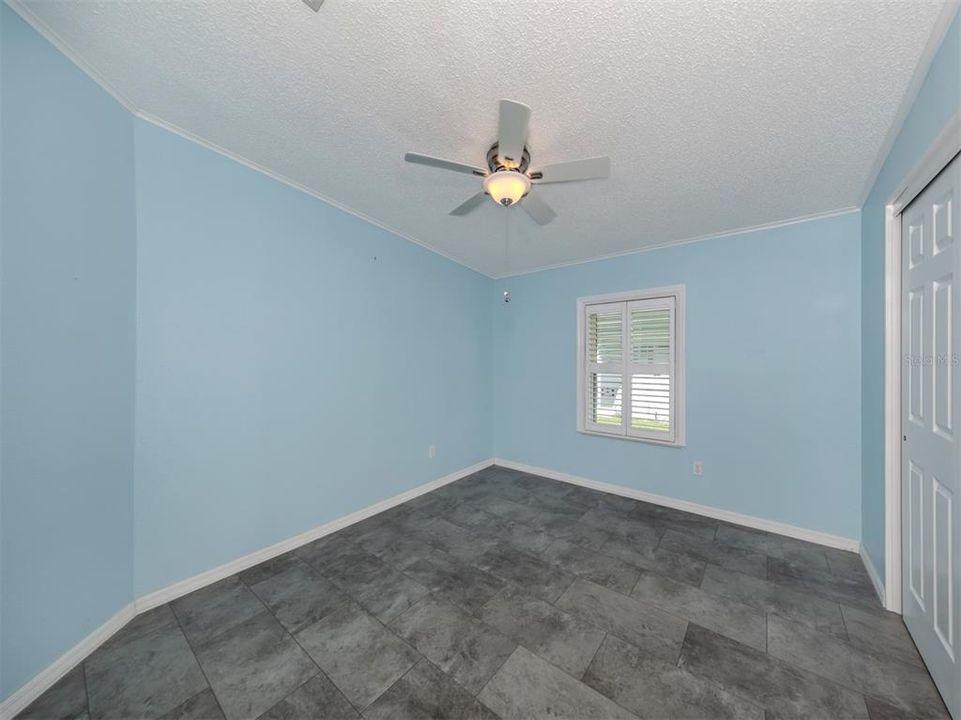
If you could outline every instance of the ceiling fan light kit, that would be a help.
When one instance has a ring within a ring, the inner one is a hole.
[[[526,174],[517,171],[505,169],[491,173],[484,180],[483,185],[485,193],[491,197],[494,201],[506,207],[518,202],[527,195],[531,188],[531,180]]]
[[[488,169],[416,153],[407,153],[404,159],[408,162],[483,177],[483,188],[449,213],[456,216],[466,215],[481,205],[486,195],[501,206],[508,207],[518,204],[539,224],[547,224],[557,216],[547,203],[530,193],[533,185],[604,178],[610,176],[610,157],[597,157],[559,163],[542,167],[539,171],[529,171],[531,156],[526,146],[531,111],[528,106],[509,100],[501,100],[500,105],[498,142],[489,149],[486,157]]]

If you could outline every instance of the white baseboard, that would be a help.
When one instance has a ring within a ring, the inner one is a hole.
[[[854,552],[858,552],[861,544],[857,540],[739,513],[699,504],[689,501],[659,495],[614,484],[589,479],[550,469],[529,465],[496,457],[495,464],[507,468],[538,475],[603,492],[614,494],[727,522],[786,536],[838,549]]]
[[[885,601],[885,586],[865,546],[861,544],[859,549],[859,553],[867,573],[880,599],[882,606],[887,607]]]
[[[493,459],[488,459],[434,480],[312,529],[199,574],[175,583],[137,598],[135,604],[137,613],[141,613],[183,596],[201,588],[250,568],[258,564],[337,531],[481,470],[493,464]]]
[[[136,614],[134,603],[129,603],[55,661],[14,692],[0,704],[0,720],[9,720],[25,709],[33,702],[130,621]]]
[[[488,459],[411,489],[362,509],[207,571],[142,596],[120,610],[106,622],[20,688],[0,704],[0,720],[10,720],[29,705],[137,615],[301,546],[467,476],[494,464],[493,459]]]

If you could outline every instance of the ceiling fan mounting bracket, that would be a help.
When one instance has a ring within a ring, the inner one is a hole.
[[[499,143],[495,142],[488,151],[487,156],[487,164],[491,173],[506,169],[515,170],[522,173],[526,172],[530,164],[530,154],[526,146],[523,151],[520,163],[517,167],[510,167],[501,162],[498,156],[498,149]]]

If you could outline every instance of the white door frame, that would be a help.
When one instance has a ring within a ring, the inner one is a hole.
[[[885,387],[884,395],[885,441],[884,473],[885,477],[885,566],[884,605],[889,611],[901,613],[902,572],[901,517],[901,290],[901,212],[941,171],[961,150],[961,112],[957,112],[950,120],[919,162],[906,176],[888,200],[885,210]]]

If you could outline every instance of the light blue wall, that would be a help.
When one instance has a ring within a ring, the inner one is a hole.
[[[138,121],[136,128],[138,241],[138,359],[135,504],[136,594],[152,591],[491,456],[491,280],[150,124]],[[428,460],[429,444],[437,445],[437,458]]]
[[[495,454],[499,457],[857,539],[860,529],[860,369],[859,213],[844,215],[499,280],[494,296]],[[687,447],[680,449],[576,433],[576,301],[577,297],[682,283],[687,286]],[[704,461],[704,476],[693,477],[692,461]],[[504,304],[498,293],[509,287],[513,302]]]
[[[132,600],[132,506],[135,324],[135,227],[132,117],[95,83],[3,5],[2,50],[2,342],[2,487],[3,687],[0,695],[8,694]]]
[[[878,568],[883,568],[881,433],[883,201],[961,102],[959,28],[956,20],[863,212],[856,213],[522,276],[496,283],[146,122],[137,121],[4,6],[0,12],[0,190],[0,382],[0,698],[19,686],[137,595],[144,594],[493,455],[853,538],[863,535]],[[678,450],[575,433],[575,299],[580,296],[686,282],[688,290],[688,447]],[[692,461],[704,461],[704,476],[692,477]],[[514,294],[510,306],[499,300],[505,286]]]
[[[7,696],[138,595],[172,583],[491,456],[491,280],[158,128],[136,120],[4,5],[0,38],[2,175],[0,273],[2,411],[0,415],[0,606],[2,697]]]
[[[4,165],[3,150],[3,70],[4,22],[7,14],[0,7],[0,280],[2,280],[3,268],[2,252],[3,244],[3,196],[2,169]],[[0,411],[0,698],[4,698],[3,648],[4,644],[3,635],[3,519],[2,505],[3,491],[2,468],[3,464],[2,421],[2,411]],[[2,401],[2,331],[0,331],[0,401]],[[0,318],[2,318],[2,289],[0,289]]]
[[[885,162],[862,210],[862,393],[862,538],[873,564],[883,578],[885,570],[884,483],[884,426],[883,403],[884,379],[884,212],[890,196],[924,154],[951,117],[961,109],[961,19],[956,17],[936,55],[920,92]]]

